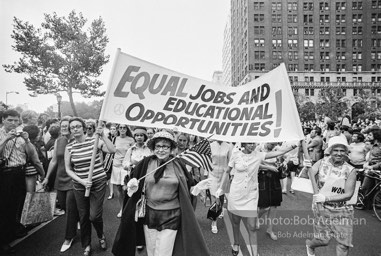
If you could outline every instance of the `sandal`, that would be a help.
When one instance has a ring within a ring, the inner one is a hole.
[[[239,253],[239,244],[238,246],[238,250],[236,250],[232,249],[232,254],[233,256],[237,256]],[[234,248],[234,245],[233,246]]]
[[[107,250],[107,245],[105,236],[103,234],[102,238],[99,238],[99,244],[101,249],[103,250]]]

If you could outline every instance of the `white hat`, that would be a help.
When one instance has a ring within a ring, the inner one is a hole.
[[[349,146],[347,140],[344,136],[334,136],[329,139],[327,151],[329,152],[327,153],[331,153],[331,150],[333,146],[337,145],[341,145],[345,146],[345,147],[347,151]]]

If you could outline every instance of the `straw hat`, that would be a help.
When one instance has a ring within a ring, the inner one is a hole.
[[[344,136],[333,136],[335,137],[331,137],[328,143],[327,153],[329,153],[330,155],[333,146],[339,145],[343,145],[346,149],[347,151],[349,146],[347,140]]]
[[[154,148],[156,141],[161,139],[165,139],[169,141],[170,141],[172,149],[177,147],[177,144],[175,140],[174,141],[174,136],[168,132],[164,131],[160,131],[160,132],[155,133],[153,137],[147,142],[147,147],[152,150],[154,150]]]

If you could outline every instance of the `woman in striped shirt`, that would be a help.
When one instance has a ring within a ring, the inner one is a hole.
[[[107,248],[106,240],[103,231],[103,220],[102,216],[103,208],[103,203],[106,191],[106,182],[107,178],[102,163],[101,150],[108,153],[115,153],[115,147],[104,133],[102,127],[98,127],[95,133],[99,135],[101,139],[98,145],[98,151],[96,155],[92,179],[92,181],[88,181],[88,178],[92,153],[94,146],[95,138],[86,137],[85,133],[86,123],[79,117],[70,118],[69,124],[69,128],[75,140],[66,146],[65,153],[65,162],[67,174],[73,179],[74,193],[80,218],[81,234],[81,242],[84,249],[84,255],[87,256],[91,254],[91,222],[97,233],[101,249],[106,250]],[[85,198],[85,192],[86,188],[90,188],[90,196]]]

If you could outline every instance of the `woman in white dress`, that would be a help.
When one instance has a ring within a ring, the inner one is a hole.
[[[258,196],[258,172],[259,166],[263,160],[280,156],[290,151],[296,147],[296,144],[282,150],[270,152],[261,152],[255,151],[256,144],[252,142],[247,143],[242,143],[243,150],[234,153],[228,165],[230,167],[223,173],[222,182],[216,193],[216,198],[222,194],[222,189],[227,181],[230,173],[233,168],[236,170],[231,184],[228,199],[228,210],[231,214],[232,220],[234,243],[232,251],[232,255],[238,255],[239,251],[240,225],[240,221],[242,220],[249,234],[249,238],[251,249],[251,255],[257,256],[257,236],[256,231]]]
[[[122,188],[124,184],[124,179],[128,172],[123,168],[122,163],[125,155],[128,149],[135,144],[135,140],[132,138],[132,134],[130,130],[126,124],[120,124],[118,128],[119,136],[116,137],[115,142],[116,152],[114,156],[111,176],[110,181],[112,184],[116,185],[118,192],[118,197],[121,209],[117,216],[119,218],[121,217],[123,206],[124,197],[124,193]]]

